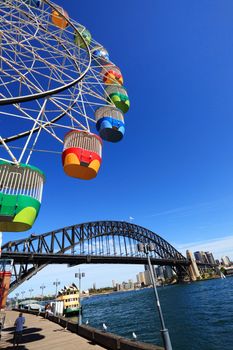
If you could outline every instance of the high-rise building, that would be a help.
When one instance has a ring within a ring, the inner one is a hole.
[[[208,264],[208,259],[205,252],[203,251],[197,251],[193,253],[195,254],[194,255],[197,262],[206,263]]]
[[[212,264],[216,264],[213,254],[210,252],[205,252],[206,258],[207,256],[208,263]]]
[[[169,279],[173,277],[172,276],[174,275],[174,273],[172,269],[171,266],[164,266],[164,270],[163,271],[164,277],[165,279]]]
[[[149,270],[147,270],[143,272],[139,272],[139,274],[137,274],[136,279],[137,277],[137,282],[141,284],[142,285],[149,285],[151,284],[150,273],[149,275]]]
[[[196,251],[195,253],[194,251],[194,255],[196,262],[202,262],[202,257],[200,251]],[[186,250],[186,254],[187,256],[187,252]]]
[[[122,290],[122,285],[118,283],[116,283],[116,291],[118,291]]]
[[[190,250],[186,250],[186,253],[187,259],[191,261],[190,270],[191,279],[194,281],[198,278],[201,278],[200,273],[198,269],[196,261],[200,261],[196,259],[198,258],[195,259],[197,260],[195,260],[193,255],[191,251]],[[195,253],[199,253],[201,252],[197,252]]]
[[[144,272],[139,272],[139,274],[137,276],[137,281],[141,284],[146,285],[145,276]]]
[[[112,280],[112,287],[115,288],[116,286],[116,281],[114,280]]]
[[[157,278],[161,279],[165,279],[164,272],[164,267],[162,266],[157,266],[155,269],[155,271]]]
[[[128,281],[129,287],[130,289],[134,289],[134,283],[132,279],[129,279]]]
[[[151,285],[152,284],[150,276],[149,270],[145,270],[147,271],[144,271],[145,280],[145,284],[147,285]]]
[[[231,262],[228,256],[223,256],[221,259],[222,262],[224,266],[230,266],[231,264]]]

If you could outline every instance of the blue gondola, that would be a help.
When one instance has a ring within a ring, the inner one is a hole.
[[[107,63],[105,62],[109,62],[109,54],[107,50],[103,47],[101,46],[97,46],[93,48],[92,53],[93,56],[96,61],[101,65],[103,65]]]
[[[125,132],[125,127],[124,118],[122,112],[118,109],[112,106],[105,106],[98,109],[97,109],[95,113],[96,121],[96,127],[98,131],[101,138],[107,141],[112,142],[116,142],[120,141],[123,137]]]

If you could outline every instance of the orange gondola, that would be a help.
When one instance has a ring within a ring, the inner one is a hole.
[[[77,178],[88,180],[96,177],[100,167],[102,158],[101,159],[102,149],[102,141],[100,137],[92,133],[85,131],[76,130],[72,130],[65,135],[64,146],[62,157],[62,161],[64,170],[67,175],[72,177]]]
[[[61,7],[56,6],[56,8],[52,10],[51,16],[51,20],[54,25],[62,29],[64,29],[68,26],[68,22],[69,16],[67,12]]]

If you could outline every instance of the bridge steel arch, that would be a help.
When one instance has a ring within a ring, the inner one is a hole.
[[[147,259],[145,253],[141,253],[137,251],[137,243],[155,243],[155,251],[150,253],[152,264],[157,265],[170,265],[175,270],[180,279],[189,274],[189,268],[190,262],[185,257],[163,238],[155,233],[141,226],[131,223],[119,221],[95,221],[66,227],[39,235],[32,234],[26,238],[14,241],[10,241],[2,246],[2,258],[9,259],[13,259],[13,279],[10,288],[11,292],[25,281],[29,279],[39,271],[49,264],[58,264],[65,263],[72,266],[84,263],[147,264]]]

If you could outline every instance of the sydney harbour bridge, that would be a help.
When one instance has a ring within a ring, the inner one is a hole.
[[[13,263],[13,271],[12,280],[10,288],[11,292],[25,281],[29,279],[43,268],[50,264],[66,264],[73,266],[85,263],[86,264],[147,264],[147,255],[143,252],[139,252],[137,247],[138,243],[154,243],[154,251],[150,252],[150,258],[153,265],[171,266],[180,280],[181,281],[190,276],[190,268],[191,261],[186,258],[162,237],[155,233],[143,227],[131,223],[119,221],[95,221],[66,227],[42,234],[38,235],[32,234],[28,237],[23,239],[8,242],[2,246],[2,259],[12,259]]]

